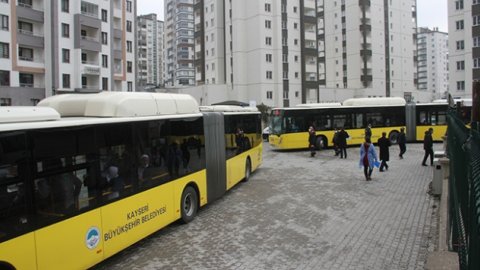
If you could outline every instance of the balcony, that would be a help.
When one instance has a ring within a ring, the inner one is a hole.
[[[44,48],[44,38],[42,33],[36,33],[30,30],[22,29],[18,29],[18,32],[17,41],[19,45],[25,45],[29,47],[42,48]]]
[[[371,1],[369,0],[359,0],[359,4],[362,8],[363,6],[370,7],[371,5]]]
[[[372,26],[367,24],[361,24],[359,28],[361,32],[365,33],[366,32],[371,32],[372,28]]]
[[[98,76],[100,75],[100,67],[97,65],[83,64],[83,71],[82,73],[84,74]]]
[[[364,49],[360,50],[360,55],[363,57],[371,57],[372,55],[372,50],[368,49]]]
[[[31,21],[43,23],[44,21],[44,14],[43,10],[40,10],[40,8],[34,7],[31,5],[25,3],[19,2],[18,1],[17,12],[17,17],[27,19]]]
[[[86,36],[80,35],[79,33],[75,35],[74,44],[75,42],[75,48],[78,48],[87,50],[91,51],[100,52],[101,50],[101,45],[97,37],[90,36]]]

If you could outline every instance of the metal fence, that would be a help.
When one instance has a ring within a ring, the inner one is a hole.
[[[454,251],[458,252],[460,269],[476,270],[480,269],[480,133],[476,130],[471,129],[466,127],[463,121],[457,116],[455,110],[448,113],[448,141],[447,152],[450,160],[449,197],[449,235],[451,240],[449,247]]]

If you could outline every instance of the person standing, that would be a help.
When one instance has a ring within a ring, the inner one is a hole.
[[[347,138],[349,138],[349,134],[343,129],[345,128],[341,128],[341,129],[338,133],[338,145],[340,153],[340,158],[347,158],[347,153],[346,149],[347,145]]]
[[[309,148],[311,152],[311,157],[314,157],[316,153],[316,149],[315,151],[316,145],[316,135],[315,130],[313,126],[310,126],[308,131],[309,133],[308,144],[309,142]]]
[[[338,136],[339,130],[336,128],[335,127],[332,143],[333,141],[334,152],[335,150],[335,156],[338,156],[339,154],[338,140]]]
[[[400,159],[403,159],[403,155],[406,151],[406,137],[405,132],[403,127],[402,127],[398,136],[398,144],[400,149],[400,153],[399,154]]]
[[[380,156],[381,164],[379,170],[380,172],[384,171],[384,167],[387,171],[389,166],[388,167],[387,161],[389,161],[389,148],[391,145],[390,139],[386,138],[386,132],[382,132],[382,135],[380,139],[379,137],[378,144],[380,151]]]
[[[366,179],[366,181],[370,181],[373,170],[375,163],[377,160],[377,155],[375,149],[375,148],[371,143],[371,141],[369,137],[365,137],[365,142],[361,145],[360,150],[360,154],[359,167],[363,166],[364,170],[364,174]]]
[[[368,124],[366,128],[365,129],[365,138],[370,138],[371,140],[372,133],[371,128],[371,124]]]
[[[427,166],[426,161],[429,156],[430,156],[430,165],[433,166],[433,154],[434,156],[433,149],[433,137],[432,139],[433,129],[431,128],[430,127],[428,131],[425,131],[424,142],[424,147],[425,153],[424,158],[422,162],[422,166]]]

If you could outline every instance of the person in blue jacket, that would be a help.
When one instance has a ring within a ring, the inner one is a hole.
[[[371,179],[372,172],[376,162],[378,162],[377,153],[376,155],[375,147],[371,144],[371,140],[370,137],[365,137],[365,142],[361,145],[360,150],[360,155],[359,166],[363,166],[364,168],[364,173],[366,180],[366,181],[370,181]]]

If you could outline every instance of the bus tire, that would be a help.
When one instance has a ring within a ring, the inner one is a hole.
[[[17,269],[10,264],[5,262],[4,262],[0,262],[0,270],[14,270]]]
[[[198,210],[198,195],[196,191],[193,187],[189,186],[187,186],[184,190],[182,194],[181,201],[181,219],[184,224],[191,222],[195,217]]]
[[[250,158],[247,158],[246,161],[245,169],[245,173],[244,182],[248,182],[250,178],[251,174],[251,163]]]
[[[328,139],[327,141],[326,137],[322,136],[318,136],[316,140],[316,146],[317,150],[319,150],[326,149],[328,146]]]
[[[391,131],[389,135],[389,139],[392,145],[393,144],[397,144],[398,140],[398,136],[399,132],[395,130],[394,130],[392,131]]]

